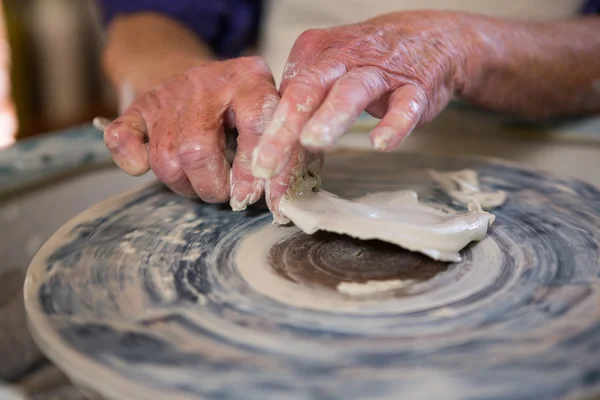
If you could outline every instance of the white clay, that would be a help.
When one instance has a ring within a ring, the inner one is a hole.
[[[364,283],[350,282],[342,282],[336,286],[337,291],[351,296],[362,296],[371,295],[379,293],[383,293],[409,286],[415,282],[411,280],[387,280],[385,281],[368,281]]]
[[[469,206],[469,210],[465,213],[447,212],[419,203],[417,195],[414,191],[381,192],[367,195],[354,200],[346,200],[324,190],[296,190],[292,196],[288,195],[283,198],[280,204],[281,210],[295,225],[307,234],[313,234],[319,230],[348,235],[363,240],[377,239],[395,244],[411,251],[421,252],[436,260],[460,262],[459,251],[472,241],[482,240],[486,235],[488,227],[494,220],[494,215],[483,211],[475,199]],[[314,183],[304,188],[314,187]]]
[[[453,199],[459,203],[467,205],[474,199],[485,209],[490,209],[502,205],[506,200],[506,193],[502,191],[488,192],[483,192],[480,187],[477,173],[472,170],[466,169],[461,171],[445,172],[429,171],[430,177],[438,184],[441,189]]]

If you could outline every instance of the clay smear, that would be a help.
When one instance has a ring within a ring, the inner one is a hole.
[[[422,253],[436,260],[456,262],[461,260],[460,251],[471,242],[481,240],[486,236],[488,228],[494,220],[494,215],[483,210],[476,196],[460,197],[469,200],[467,211],[463,213],[452,211],[444,211],[434,207],[420,203],[416,192],[412,191],[378,192],[352,200],[344,199],[323,190],[312,190],[313,185],[296,185],[280,202],[280,211],[305,233],[312,234],[320,230],[342,234],[364,240],[376,239],[395,244],[408,250]]]
[[[415,283],[411,280],[387,280],[385,281],[368,281],[363,283],[353,282],[342,282],[336,286],[337,291],[351,296],[365,296],[387,292],[407,287]]]
[[[454,200],[461,204],[468,205],[474,199],[480,204],[483,209],[489,209],[497,207],[505,203],[507,197],[505,192],[501,191],[486,192],[482,190],[479,183],[478,174],[472,170],[467,169],[463,170],[443,173],[432,170],[429,171],[430,177],[438,184],[440,188]]]

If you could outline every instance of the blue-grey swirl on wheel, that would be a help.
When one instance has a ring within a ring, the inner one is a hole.
[[[362,241],[322,232],[309,237],[293,227],[277,227],[264,207],[233,214],[226,206],[208,205],[175,195],[157,185],[143,188],[95,207],[64,226],[40,251],[29,270],[25,291],[27,308],[35,338],[47,355],[81,386],[104,397],[114,399],[182,398],[241,399],[537,399],[584,398],[598,394],[600,383],[600,191],[591,185],[497,160],[426,155],[341,151],[329,156],[323,174],[324,188],[347,199],[376,191],[415,189],[423,201],[458,208],[428,179],[427,168],[445,171],[471,168],[478,172],[484,189],[506,190],[509,201],[494,212],[497,217],[486,239],[464,249],[460,263],[446,264],[376,241]],[[392,291],[357,297],[335,290],[340,283],[401,279],[408,284]]]

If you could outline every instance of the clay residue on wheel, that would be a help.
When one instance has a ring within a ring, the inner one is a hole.
[[[401,280],[376,281],[368,281],[364,283],[348,282],[342,282],[337,286],[337,290],[342,293],[352,296],[361,296],[372,295],[378,293],[383,293],[407,287],[413,284],[414,282],[410,280]]]
[[[312,234],[320,230],[343,234],[363,240],[377,239],[398,245],[408,250],[420,252],[436,260],[456,262],[462,260],[458,252],[473,241],[482,240],[494,219],[493,215],[482,210],[476,199],[471,203],[466,213],[447,212],[419,203],[417,193],[412,191],[381,192],[367,195],[354,200],[346,200],[324,190],[318,191],[305,191],[299,196],[282,198],[281,211],[307,234]]]
[[[497,207],[505,203],[507,196],[505,192],[501,191],[485,191],[481,188],[477,172],[469,169],[446,172],[440,172],[433,170],[429,170],[429,175],[445,193],[458,203],[466,205],[475,200],[480,204],[483,209],[489,209]]]

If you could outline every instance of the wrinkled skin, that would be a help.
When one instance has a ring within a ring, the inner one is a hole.
[[[474,46],[473,33],[467,30],[469,25],[460,23],[461,15],[449,13],[428,11],[389,14],[357,24],[305,31],[296,41],[288,60],[281,87],[282,98],[268,127],[253,155],[252,171],[256,176],[266,178],[279,174],[290,157],[291,150],[298,142],[311,151],[322,151],[331,148],[355,121],[359,114],[365,110],[382,121],[371,133],[371,141],[376,149],[386,151],[394,149],[418,126],[434,118],[447,104],[454,94],[461,91],[470,68],[468,56]]]
[[[279,98],[270,70],[263,60],[257,56],[219,62],[210,62],[190,68],[137,97],[125,112],[106,129],[104,136],[105,142],[118,166],[129,174],[140,175],[151,169],[160,180],[176,193],[186,196],[199,196],[204,202],[219,203],[231,200],[232,207],[239,210],[257,201],[262,196],[265,180],[252,177],[250,170],[251,153],[271,117]],[[226,143],[224,131],[228,127],[235,127],[239,131],[237,152],[231,168],[224,154]],[[276,186],[281,185],[276,178],[272,184]]]
[[[108,126],[104,133],[104,140],[116,164],[127,173],[137,177],[151,169],[159,180],[176,193],[188,197],[199,197],[207,203],[221,203],[229,201],[233,210],[239,211],[258,201],[265,191],[267,203],[278,223],[289,222],[278,210],[279,201],[291,184],[309,170],[316,174],[322,165],[322,157],[311,155],[297,145],[290,154],[289,160],[278,176],[271,179],[255,178],[250,172],[251,154],[271,118],[279,99],[271,72],[261,57],[244,57],[226,61],[202,63],[174,76],[137,97],[121,116]],[[226,159],[226,128],[236,128],[238,132],[236,155],[231,166]]]
[[[140,96],[105,132],[105,140],[117,164],[128,173],[138,175],[152,169],[158,178],[178,194],[189,196],[197,195],[206,202],[215,203],[230,200],[233,209],[239,210],[257,201],[265,188],[268,204],[278,222],[288,222],[279,212],[279,201],[294,181],[308,171],[317,173],[323,162],[322,152],[332,147],[365,109],[374,116],[383,119],[370,135],[373,143],[378,150],[392,150],[417,126],[432,119],[462,86],[466,72],[466,56],[469,43],[454,14],[439,12],[387,14],[362,23],[306,32],[298,38],[291,51],[279,93],[275,88],[268,68],[261,58],[242,58],[221,62],[211,62],[187,70]],[[236,126],[239,132],[237,153],[231,171],[223,153],[225,148],[224,127]]]
[[[134,85],[140,94],[123,115],[105,130],[105,140],[117,164],[128,173],[138,175],[152,168],[158,178],[180,195],[196,195],[210,203],[229,201],[234,210],[240,210],[258,200],[264,189],[269,207],[279,223],[288,221],[279,211],[279,201],[294,182],[305,174],[318,172],[322,164],[322,154],[336,143],[363,110],[382,120],[371,133],[371,141],[376,150],[387,151],[394,149],[417,127],[433,119],[455,94],[481,107],[533,118],[598,112],[600,105],[598,82],[600,43],[600,18],[594,17],[547,23],[509,21],[471,14],[440,11],[416,11],[387,14],[361,23],[303,32],[291,51],[279,91],[275,89],[270,70],[261,58],[242,58],[221,62],[207,62],[205,57],[196,66],[187,66],[189,55],[203,51],[192,44],[188,52],[177,52],[182,42],[196,41],[174,21],[154,16],[140,16],[148,22],[139,29],[115,34],[114,47],[125,43],[112,59],[119,61],[132,55],[128,62],[115,62],[111,69],[118,87],[125,78],[144,82]],[[225,146],[224,128],[236,126],[239,132],[237,153],[231,169],[223,154]],[[122,38],[144,38],[144,32],[161,24],[163,28],[152,40],[163,42],[161,47],[143,40],[130,43]],[[174,50],[168,57],[155,56],[154,47]],[[147,58],[136,63],[140,44]],[[174,78],[155,86],[174,73]],[[192,55],[192,65],[198,61]]]

